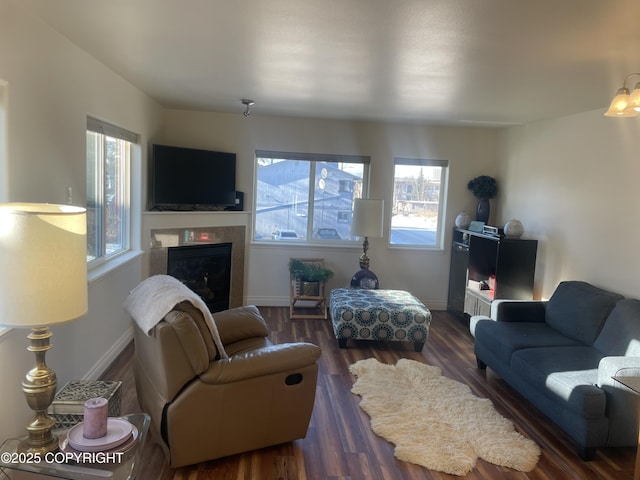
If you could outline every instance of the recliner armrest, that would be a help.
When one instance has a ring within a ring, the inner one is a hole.
[[[211,384],[224,384],[282,372],[291,372],[308,366],[316,362],[320,356],[321,351],[319,347],[313,344],[301,342],[299,343],[288,343],[269,346],[236,355],[229,358],[212,362],[208,370],[199,376],[202,381]]]

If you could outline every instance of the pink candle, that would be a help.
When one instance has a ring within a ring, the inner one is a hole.
[[[107,432],[108,406],[108,401],[104,398],[93,398],[86,401],[84,405],[83,435],[85,438],[92,439],[100,438],[105,436]]]

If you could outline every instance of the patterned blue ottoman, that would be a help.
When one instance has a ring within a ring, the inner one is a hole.
[[[408,292],[399,290],[376,290],[339,288],[331,291],[329,299],[329,309],[335,335],[338,340],[340,348],[344,348],[348,339],[382,340],[389,341],[409,341],[414,343],[415,351],[421,351],[427,339],[431,318],[431,313],[425,305]]]

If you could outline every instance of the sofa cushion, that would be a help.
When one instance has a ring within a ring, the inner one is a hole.
[[[640,300],[632,299],[626,299],[618,302],[607,319],[600,334],[594,343],[594,347],[598,349],[602,354],[613,356],[633,356],[640,357]]]
[[[476,342],[481,344],[496,355],[499,359],[507,365],[511,363],[512,354],[516,351],[523,348],[580,345],[580,343],[562,335],[545,323],[535,322],[502,322],[489,319],[484,319],[476,321],[475,332]]]
[[[270,335],[265,321],[257,307],[253,305],[247,305],[226,310],[214,313],[214,321],[218,329],[221,340],[224,345],[226,351],[226,345],[249,338],[258,337],[262,338]]]
[[[519,372],[520,376],[550,399],[586,418],[600,418],[605,415],[606,399],[604,391],[596,386],[598,365],[603,355],[593,347],[581,346],[568,346],[566,347],[551,347],[526,349],[515,352],[512,358],[511,370]]]
[[[599,333],[607,317],[617,302],[624,298],[621,295],[604,290],[582,281],[566,281],[559,284],[549,301],[546,308],[546,321],[549,325],[563,334],[586,345],[592,345]]]

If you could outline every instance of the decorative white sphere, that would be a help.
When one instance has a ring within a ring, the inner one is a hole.
[[[456,216],[455,223],[456,227],[461,228],[468,228],[471,222],[471,218],[469,214],[467,212],[463,211]]]
[[[504,228],[504,232],[507,237],[512,238],[520,238],[523,234],[524,230],[523,225],[520,221],[514,218],[505,224]]]

